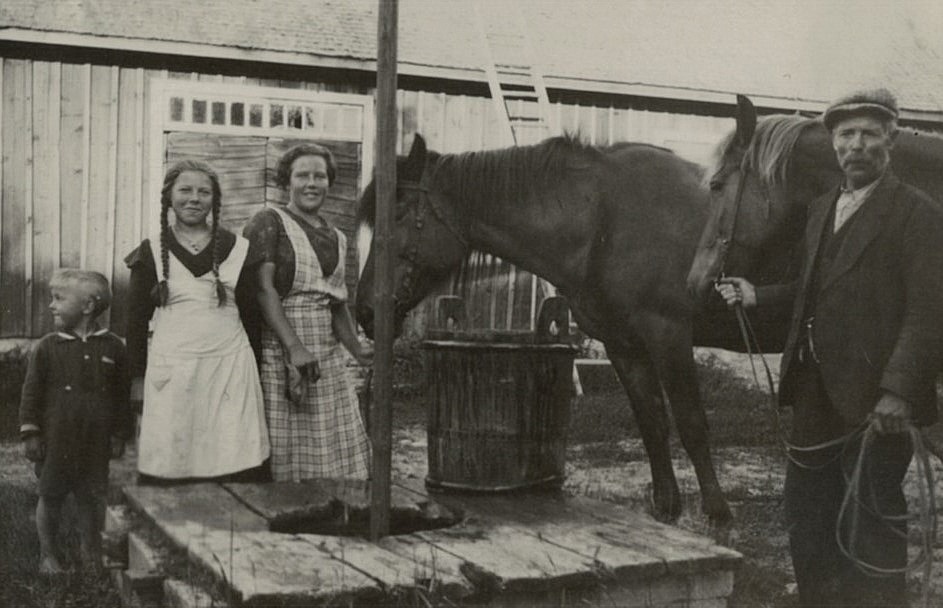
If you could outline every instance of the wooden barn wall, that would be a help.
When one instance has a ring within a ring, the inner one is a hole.
[[[0,166],[0,338],[36,337],[52,329],[47,309],[49,276],[59,266],[82,266],[104,272],[112,282],[117,297],[105,322],[122,334],[128,273],[122,258],[149,232],[148,159],[150,119],[147,115],[149,83],[152,78],[170,78],[346,93],[372,94],[372,89],[356,86],[146,69],[137,67],[72,63],[0,57],[0,147],[3,151]],[[400,152],[406,152],[415,132],[422,133],[431,149],[446,153],[506,146],[499,118],[490,99],[428,91],[399,91]],[[724,119],[555,103],[553,110],[561,127],[599,145],[628,140],[680,146],[696,156],[721,137],[733,122]],[[476,290],[471,295],[480,299],[473,313],[502,327],[510,309],[515,327],[528,320],[530,301],[529,279],[520,273],[513,306],[507,307],[507,285]],[[429,308],[423,305],[411,319],[407,333],[421,334]]]

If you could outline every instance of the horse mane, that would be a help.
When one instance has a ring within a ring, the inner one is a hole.
[[[606,151],[619,150],[630,147],[644,147],[671,153],[667,149],[642,143],[622,142],[606,147],[600,147],[589,143],[577,134],[567,133],[561,136],[552,137],[534,145],[510,147],[483,151],[474,151],[451,154],[440,154],[430,151],[431,169],[439,187],[449,192],[456,200],[475,201],[481,204],[499,200],[522,200],[535,194],[554,188],[576,171],[592,166],[594,162],[602,160]],[[358,221],[372,226],[375,216],[375,194],[373,181],[365,190],[357,213]],[[406,157],[400,157],[397,164],[401,166]]]
[[[807,118],[797,115],[771,115],[758,120],[755,132],[743,156],[740,170],[756,172],[762,183],[770,187],[782,185],[786,182],[791,158],[800,137],[805,129],[817,123],[816,119]],[[705,179],[710,179],[723,168],[725,159],[729,154],[738,153],[739,143],[736,138],[736,131],[731,131],[718,145],[715,150],[711,167],[705,174]]]

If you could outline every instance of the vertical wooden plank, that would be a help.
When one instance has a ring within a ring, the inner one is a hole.
[[[419,131],[425,139],[429,149],[437,151],[443,150],[445,125],[445,94],[421,92],[422,113]]]
[[[80,266],[85,268],[88,261],[88,230],[91,178],[91,142],[92,90],[92,70],[90,64],[85,64],[83,83],[84,87],[83,94],[84,98],[82,122],[83,126],[83,161],[80,216]]]
[[[418,129],[420,109],[421,109],[418,91],[403,91],[402,110],[401,112],[402,116],[401,138],[400,147],[404,154],[408,152],[413,137]]]
[[[4,153],[3,145],[4,123],[4,84],[5,80],[4,63],[4,58],[0,55],[0,202],[2,202],[4,190],[3,189],[4,168],[3,163]],[[0,238],[2,238],[3,230],[3,216],[2,209],[0,209]],[[2,247],[0,247],[0,285],[3,280],[2,269]],[[3,314],[2,308],[0,311],[0,320],[2,320]],[[3,332],[0,332],[1,337]]]
[[[138,106],[141,96],[139,71],[132,68],[121,68],[118,76],[115,137],[117,154],[115,167],[114,222],[114,239],[111,273],[114,298],[111,313],[111,325],[114,331],[123,335],[125,324],[125,306],[129,273],[123,261],[124,256],[132,250],[138,239],[135,224],[139,222],[140,210],[136,204],[140,191],[139,187],[140,182],[139,125]]]
[[[33,185],[32,268],[33,279],[30,291],[31,309],[29,329],[30,335],[39,336],[53,329],[47,310],[48,283],[54,270],[59,264],[60,203],[59,199],[60,137],[60,63],[33,62],[33,95],[32,119],[33,131],[33,161],[31,181]]]
[[[158,107],[155,90],[168,78],[166,70],[146,70],[144,77],[144,92],[141,104],[141,121],[142,173],[140,193],[141,201],[141,224],[139,234],[139,240],[149,236],[156,227],[156,219],[160,203],[159,196],[155,199],[154,189],[159,190],[160,186],[152,184],[152,166],[155,156],[160,163],[161,148],[155,150],[152,133],[153,123],[162,124],[162,108]]]
[[[27,332],[25,298],[27,288],[26,265],[26,250],[28,246],[27,225],[27,175],[31,176],[31,163],[28,157],[31,135],[27,128],[27,118],[31,113],[30,98],[32,94],[30,78],[31,64],[28,60],[4,59],[3,64],[3,109],[2,172],[4,176],[0,227],[2,234],[0,241],[0,281],[4,287],[0,291],[0,337],[24,337]]]
[[[484,117],[483,98],[475,97],[470,97],[467,102],[466,133],[466,146],[468,150],[474,151],[482,149],[483,130],[484,126],[483,121]]]
[[[136,92],[134,103],[135,120],[132,126],[135,134],[134,141],[135,177],[138,187],[133,190],[132,199],[134,207],[134,217],[133,236],[136,241],[142,240],[143,234],[143,221],[144,215],[142,190],[140,185],[144,180],[143,170],[144,164],[145,137],[146,125],[144,119],[145,95],[145,71],[138,67],[135,71]]]
[[[466,108],[466,96],[461,96],[445,96],[443,147],[442,151],[446,153],[456,153],[468,150],[466,142],[466,126],[465,122]]]
[[[116,226],[116,210],[118,206],[117,193],[117,153],[120,67],[116,66],[110,66],[109,91],[108,137],[107,148],[108,153],[107,168],[107,183],[106,220],[104,252],[105,257],[101,272],[114,284],[114,278],[113,273],[115,256]],[[113,311],[110,309],[104,312],[101,319],[102,325],[110,325],[110,317]]]
[[[60,229],[59,238],[59,265],[65,267],[79,267],[81,263],[83,184],[87,146],[84,145],[86,125],[83,121],[85,116],[87,96],[84,95],[87,85],[85,78],[87,74],[83,65],[66,63],[61,65],[60,104],[60,133],[59,143],[60,157],[59,180]]]
[[[88,208],[85,230],[87,246],[84,266],[88,269],[110,274],[111,267],[108,249],[113,243],[112,222],[112,193],[111,186],[113,175],[111,136],[112,132],[112,80],[111,67],[94,65],[91,69],[91,90],[89,144],[89,185]]]

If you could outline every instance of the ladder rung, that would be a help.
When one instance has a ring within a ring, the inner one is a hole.
[[[528,128],[539,127],[543,128],[549,126],[545,124],[541,117],[526,117],[517,116],[513,117],[509,117],[513,127],[526,127]]]

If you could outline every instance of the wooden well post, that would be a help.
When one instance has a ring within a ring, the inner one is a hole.
[[[370,526],[371,539],[375,541],[389,534],[391,491],[390,487],[392,438],[391,433],[393,343],[395,336],[393,312],[393,256],[391,235],[394,218],[396,183],[396,133],[397,44],[398,0],[379,0],[377,48],[376,157],[375,178],[377,197],[375,231],[373,237],[375,261],[375,353],[373,387],[374,395],[371,404],[371,438],[373,449]]]

